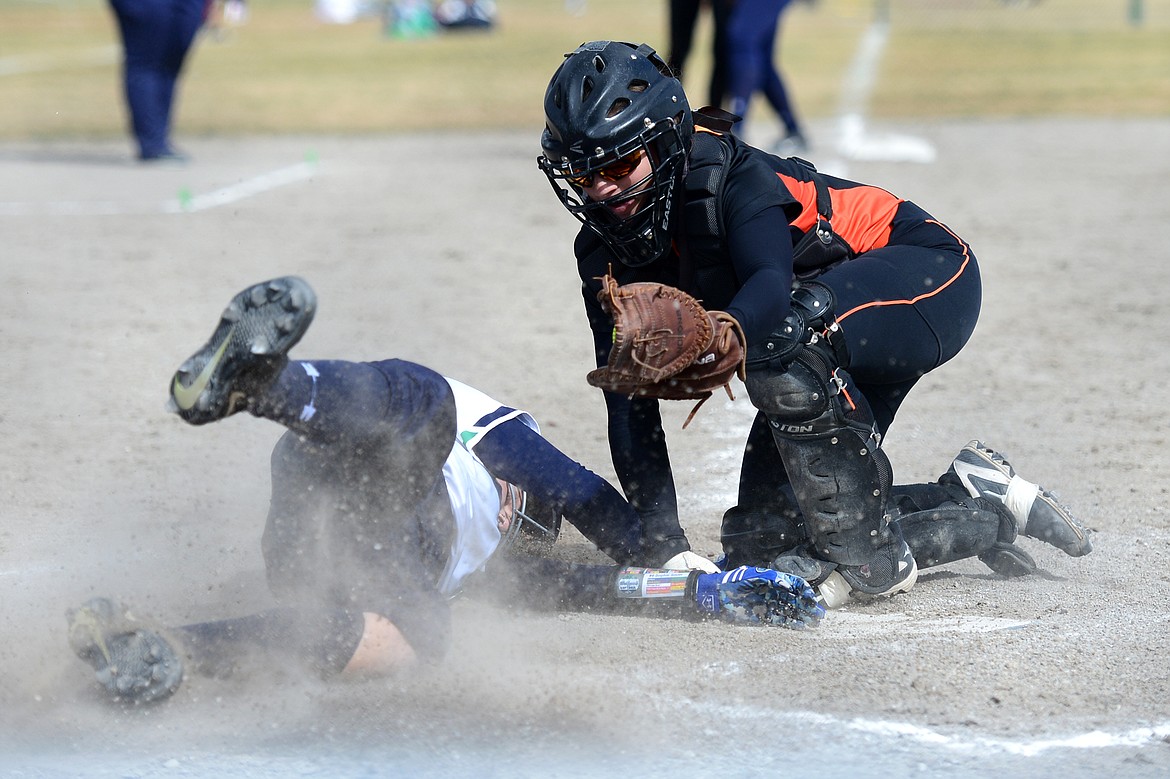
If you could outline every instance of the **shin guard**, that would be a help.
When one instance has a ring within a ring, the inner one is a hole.
[[[1013,544],[1014,534],[1001,538],[1003,527],[1000,515],[995,511],[969,507],[961,503],[946,503],[933,509],[918,511],[898,517],[897,523],[919,567],[924,569],[976,556],[997,573],[1006,576],[1025,575],[1036,571],[1036,564],[1028,554]]]

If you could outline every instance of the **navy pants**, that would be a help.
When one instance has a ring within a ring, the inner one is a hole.
[[[850,352],[849,378],[858,393],[854,399],[867,404],[883,439],[908,393],[924,375],[956,356],[974,332],[981,305],[982,287],[977,260],[965,242],[914,203],[901,203],[892,226],[888,245],[837,265],[816,278],[834,291],[836,314]],[[790,495],[776,495],[776,473],[784,470],[764,414],[758,414],[746,444],[741,474],[739,501],[744,506],[772,506],[777,502],[795,505]],[[893,499],[910,492],[925,496],[916,502],[920,509],[934,506],[919,486],[894,486]],[[961,490],[929,493],[939,501],[964,496]]]
[[[124,47],[124,89],[131,120],[131,128],[137,142],[140,159],[152,159],[173,152],[170,142],[170,127],[177,81],[189,49],[204,19],[206,0],[109,0],[116,16]]]
[[[775,63],[774,52],[781,13],[790,0],[737,0],[731,12],[727,28],[728,50],[728,83],[729,111],[746,118],[749,105],[755,92],[762,92],[783,123],[788,134],[799,134],[801,129],[791,105],[786,87]]]

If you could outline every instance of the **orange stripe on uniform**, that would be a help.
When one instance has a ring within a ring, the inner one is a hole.
[[[899,206],[903,201],[883,189],[868,185],[858,186],[840,189],[828,188],[833,211],[831,222],[833,230],[846,241],[857,255],[887,245],[891,230],[891,224]],[[777,173],[793,196],[799,200],[802,206],[802,212],[792,225],[805,233],[814,226],[817,218],[816,199],[816,189],[813,182],[800,180],[781,173]]]
[[[945,225],[933,219],[927,219],[927,223],[936,225],[951,235],[962,248],[963,260],[958,270],[944,283],[930,292],[924,293],[913,298],[907,299],[884,301],[874,301],[860,305],[838,316],[836,321],[841,322],[853,314],[866,309],[897,305],[912,305],[922,300],[927,299],[939,294],[962,276],[971,259],[968,245]]]

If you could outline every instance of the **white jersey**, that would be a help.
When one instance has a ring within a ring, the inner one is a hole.
[[[445,568],[438,584],[441,593],[448,596],[457,594],[466,578],[482,568],[500,544],[502,535],[497,523],[501,508],[501,493],[495,479],[475,454],[473,450],[483,435],[509,419],[518,419],[538,433],[538,424],[528,413],[505,407],[485,393],[452,379],[444,377],[452,388],[457,412],[457,437],[442,470],[455,522],[455,532]]]

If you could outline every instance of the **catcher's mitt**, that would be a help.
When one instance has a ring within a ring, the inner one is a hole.
[[[590,372],[586,378],[591,385],[620,394],[663,399],[699,401],[684,424],[684,429],[700,406],[716,388],[723,387],[734,400],[729,383],[734,375],[744,379],[744,335],[739,323],[727,312],[707,312],[696,299],[679,289],[659,283],[639,282],[620,286],[608,273],[603,279],[598,301],[614,322],[613,345],[605,366]]]

